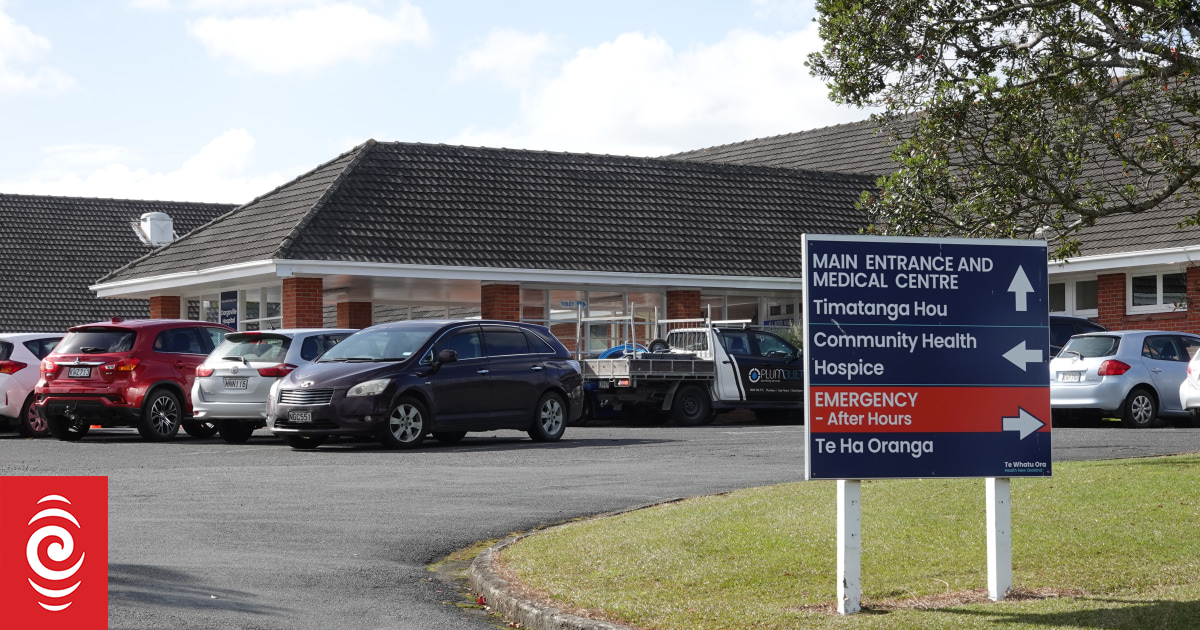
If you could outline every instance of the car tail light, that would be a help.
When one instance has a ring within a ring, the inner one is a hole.
[[[112,363],[106,364],[102,366],[102,371],[111,373],[112,372],[131,372],[137,367],[140,362],[139,358],[124,358]]]
[[[287,364],[280,364],[274,366],[258,369],[259,374],[264,377],[282,377],[286,376],[299,367],[298,366]]]
[[[196,375],[200,377],[207,377],[212,376],[215,370],[211,367],[198,367],[196,370]]]
[[[39,372],[47,374],[53,374],[57,368],[57,365],[53,362],[47,359],[42,361],[39,367]]]
[[[1132,368],[1131,366],[1118,360],[1107,360],[1100,364],[1098,372],[1098,376],[1113,376],[1122,375]]]
[[[21,362],[9,360],[0,361],[0,374],[13,374],[25,368],[27,364]]]

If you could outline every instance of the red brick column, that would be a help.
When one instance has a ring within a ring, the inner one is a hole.
[[[359,329],[368,327],[372,325],[373,305],[371,302],[339,302],[337,305],[337,328],[346,328]]]
[[[701,307],[701,292],[697,290],[667,290],[666,295],[666,319],[680,319],[704,317]],[[666,329],[670,329],[697,325],[695,324],[684,324],[668,324]]]
[[[488,319],[510,321],[520,321],[520,289],[518,284],[484,284],[481,288],[481,318]]]
[[[1098,276],[1097,290],[1098,294],[1098,310],[1097,321],[1102,325],[1111,330],[1121,330],[1126,313],[1126,275],[1122,272],[1112,274],[1103,274]]]
[[[181,315],[181,301],[179,296],[152,296],[149,301],[149,310],[151,319],[180,319]]]
[[[323,282],[321,278],[283,278],[282,285],[283,300],[282,304],[283,328],[323,328]]]

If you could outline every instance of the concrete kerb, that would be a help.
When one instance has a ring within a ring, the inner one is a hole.
[[[474,592],[483,596],[487,607],[512,623],[531,630],[632,630],[627,626],[575,615],[545,604],[525,599],[520,589],[516,588],[506,579],[497,574],[493,567],[498,552],[525,537],[577,522],[571,521],[553,527],[526,532],[512,536],[484,550],[471,562],[468,573],[469,585]],[[684,499],[677,498],[618,511],[597,515],[590,518],[604,518],[651,507],[673,503]]]

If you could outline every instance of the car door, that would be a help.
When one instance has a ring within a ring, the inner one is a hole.
[[[752,343],[752,358],[755,366],[746,372],[745,386],[748,400],[753,401],[784,402],[803,402],[803,373],[797,350],[782,339],[772,334],[760,331],[752,331],[750,335]]]
[[[1181,411],[1181,404],[1179,394],[1179,386],[1186,377],[1187,362],[1189,355],[1181,340],[1172,335],[1151,335],[1146,337],[1143,343],[1142,358],[1158,393],[1160,409],[1170,411]]]
[[[481,333],[478,325],[468,325],[445,332],[435,343],[431,354],[427,359],[432,360],[443,350],[454,350],[458,356],[457,361],[442,364],[436,372],[426,378],[433,396],[435,427],[439,430],[473,430],[484,423],[493,411],[492,391],[488,360],[484,354]]]
[[[717,371],[716,388],[718,398],[723,401],[734,401],[747,400],[746,386],[750,371],[759,364],[752,355],[749,331],[741,330],[730,331],[722,330],[718,335],[725,357],[721,358],[714,348],[714,360],[720,361],[715,367]]]
[[[488,359],[495,413],[494,420],[500,424],[492,428],[527,428],[532,421],[534,409],[547,381],[545,366],[537,355],[532,354],[525,335],[519,327],[486,325],[483,328],[484,346]]]

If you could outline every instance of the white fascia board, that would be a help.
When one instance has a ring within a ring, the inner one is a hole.
[[[182,291],[197,284],[235,280],[264,275],[279,277],[342,275],[382,277],[475,280],[486,282],[532,283],[711,288],[780,291],[801,291],[804,285],[801,278],[674,274],[466,267],[335,261],[264,260],[199,270],[93,285],[88,288],[101,297],[119,297],[137,293]]]
[[[171,293],[183,290],[200,283],[238,280],[249,277],[276,274],[276,261],[271,260],[240,263],[201,270],[166,274],[142,278],[91,285],[89,289],[96,292],[97,297],[121,297],[136,293],[155,292]]]
[[[1118,272],[1124,269],[1130,268],[1188,264],[1200,260],[1200,245],[1177,248],[1124,252],[1074,258],[1063,261],[1049,261],[1048,266],[1048,275],[1066,274],[1084,272]]]

